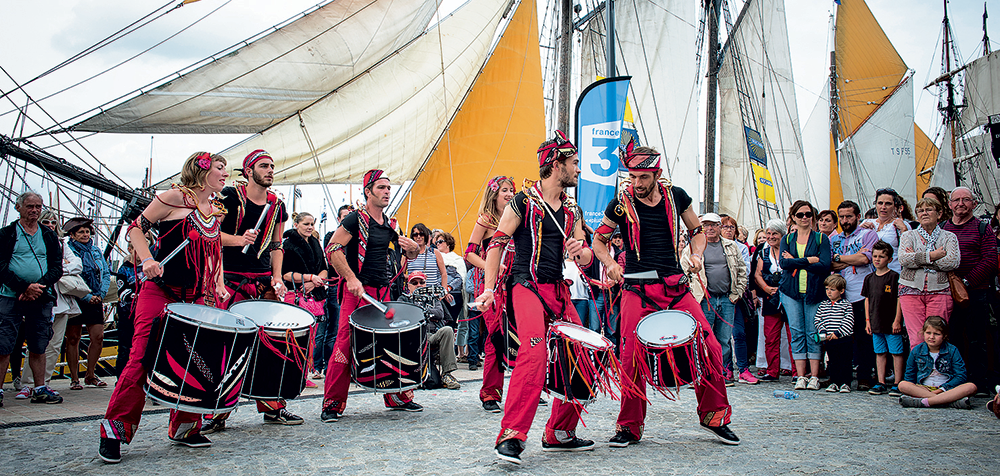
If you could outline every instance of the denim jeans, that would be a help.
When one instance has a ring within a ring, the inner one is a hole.
[[[804,294],[799,293],[795,298],[780,292],[780,301],[788,319],[792,337],[790,343],[793,360],[820,359],[820,344],[810,337],[816,333],[815,324],[815,317],[819,304],[806,304]]]
[[[580,300],[574,299],[572,301],[577,311],[583,326],[595,332],[599,331],[601,322],[597,309],[593,301],[586,299]]]
[[[735,308],[734,304],[730,301],[728,295],[723,295],[718,297],[708,296],[703,300],[701,304],[703,312],[708,322],[712,326],[712,330],[722,349],[723,363],[724,368],[728,370],[732,370],[732,347],[731,340],[733,332],[733,327]]]
[[[748,361],[747,342],[747,338],[745,330],[745,321],[746,317],[743,311],[744,307],[742,304],[738,304],[733,306],[735,310],[733,322],[733,350],[736,360],[738,372],[748,369],[749,365]]]
[[[340,313],[339,303],[337,301],[337,288],[332,285],[328,291],[328,298],[325,302],[325,319],[317,324],[317,328],[315,336],[315,345],[313,357],[313,364],[316,371],[320,372],[324,372],[327,364],[332,354],[332,350],[337,336],[339,325],[338,321]]]
[[[483,351],[483,344],[480,333],[482,329],[484,335],[486,328],[481,315],[481,311],[470,309],[468,313],[468,353],[467,359],[469,363],[479,365],[480,361],[480,355]]]

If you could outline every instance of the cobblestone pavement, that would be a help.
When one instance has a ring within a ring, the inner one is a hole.
[[[291,403],[289,409],[307,419],[303,425],[294,427],[264,425],[252,406],[244,406],[232,415],[226,432],[211,435],[214,445],[204,450],[171,446],[166,439],[167,416],[162,407],[149,406],[132,446],[123,446],[123,463],[105,466],[97,457],[98,427],[96,415],[102,413],[111,390],[62,391],[68,401],[91,399],[93,410],[69,419],[47,420],[44,415],[14,421],[19,414],[59,406],[16,403],[9,389],[0,416],[0,466],[5,472],[115,474],[283,474],[581,474],[598,471],[602,474],[904,474],[925,471],[949,474],[996,474],[1000,422],[985,409],[985,399],[975,399],[975,410],[901,408],[894,398],[863,393],[837,394],[804,391],[798,400],[773,399],[772,390],[792,387],[786,376],[781,383],[731,387],[729,393],[734,412],[732,428],[744,440],[739,447],[724,446],[697,426],[694,393],[685,389],[676,403],[652,394],[643,442],[624,449],[606,447],[606,440],[613,435],[618,403],[604,396],[588,408],[577,434],[598,442],[593,453],[542,453],[539,441],[549,408],[539,408],[521,466],[495,460],[493,446],[501,416],[484,412],[478,402],[478,373],[458,371],[462,390],[417,391],[416,400],[426,408],[421,414],[384,411],[380,395],[353,391],[344,418],[334,424],[319,421],[321,397],[315,389]]]

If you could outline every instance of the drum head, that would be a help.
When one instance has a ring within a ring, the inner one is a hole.
[[[643,318],[636,327],[636,337],[643,344],[649,347],[658,348],[668,347],[686,343],[694,337],[697,327],[696,320],[687,312],[675,310],[665,310],[652,313]]]
[[[228,309],[232,312],[248,317],[259,326],[268,330],[304,329],[310,327],[316,321],[311,313],[300,307],[282,302],[267,300],[244,300],[234,304]]]
[[[598,333],[576,324],[567,322],[558,322],[551,325],[552,332],[563,336],[571,340],[579,342],[586,347],[596,350],[606,350],[612,347],[611,341]]]
[[[395,309],[393,319],[387,319],[385,315],[372,305],[367,305],[357,309],[350,315],[351,324],[360,328],[372,330],[376,332],[380,330],[394,332],[406,330],[420,326],[425,317],[422,310],[419,306],[401,302],[392,301],[384,303],[389,309]]]
[[[171,303],[166,306],[167,313],[201,326],[240,333],[255,332],[257,328],[256,324],[242,315],[216,308],[202,305],[186,303]]]

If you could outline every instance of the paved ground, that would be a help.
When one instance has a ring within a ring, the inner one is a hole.
[[[734,412],[733,428],[744,441],[739,447],[723,446],[697,427],[693,391],[682,390],[680,402],[671,402],[653,395],[643,443],[624,449],[611,449],[604,444],[612,434],[618,403],[604,397],[588,407],[578,435],[598,441],[596,451],[583,453],[542,453],[539,440],[549,408],[540,406],[521,467],[495,460],[492,445],[499,428],[500,415],[484,413],[478,402],[479,372],[458,371],[462,390],[417,391],[417,400],[426,410],[416,414],[383,411],[380,396],[354,391],[342,421],[326,424],[318,421],[321,400],[315,389],[291,403],[290,409],[306,418],[305,425],[294,427],[264,426],[252,406],[244,406],[232,416],[228,431],[210,436],[215,445],[207,450],[172,447],[165,438],[167,417],[163,407],[149,406],[133,445],[123,447],[123,463],[105,466],[97,457],[98,419],[111,392],[108,388],[69,392],[67,383],[54,385],[68,400],[62,405],[34,405],[14,399],[9,387],[0,416],[0,466],[13,474],[19,467],[35,473],[152,474],[200,473],[211,474],[467,474],[632,474],[903,474],[921,472],[952,474],[997,474],[1000,421],[985,409],[985,399],[977,399],[975,410],[903,409],[892,398],[855,392],[847,395],[805,391],[797,401],[772,398],[772,391],[791,387],[788,376],[779,384],[739,385],[729,389]]]

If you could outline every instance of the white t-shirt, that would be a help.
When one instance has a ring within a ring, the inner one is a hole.
[[[935,365],[935,368],[927,378],[925,378],[922,384],[926,386],[935,387],[940,387],[949,381],[949,377],[937,371]],[[929,353],[934,360],[935,364],[937,359],[939,355],[939,352],[931,352]]]
[[[863,222],[869,222],[875,225],[879,239],[889,244],[893,250],[893,258],[887,267],[899,273],[901,272],[901,266],[898,260],[898,250],[900,237],[902,233],[895,226],[893,222],[889,222],[880,229],[878,229],[878,224],[876,219],[867,219]],[[906,225],[904,220],[904,225],[909,231],[909,225]]]

